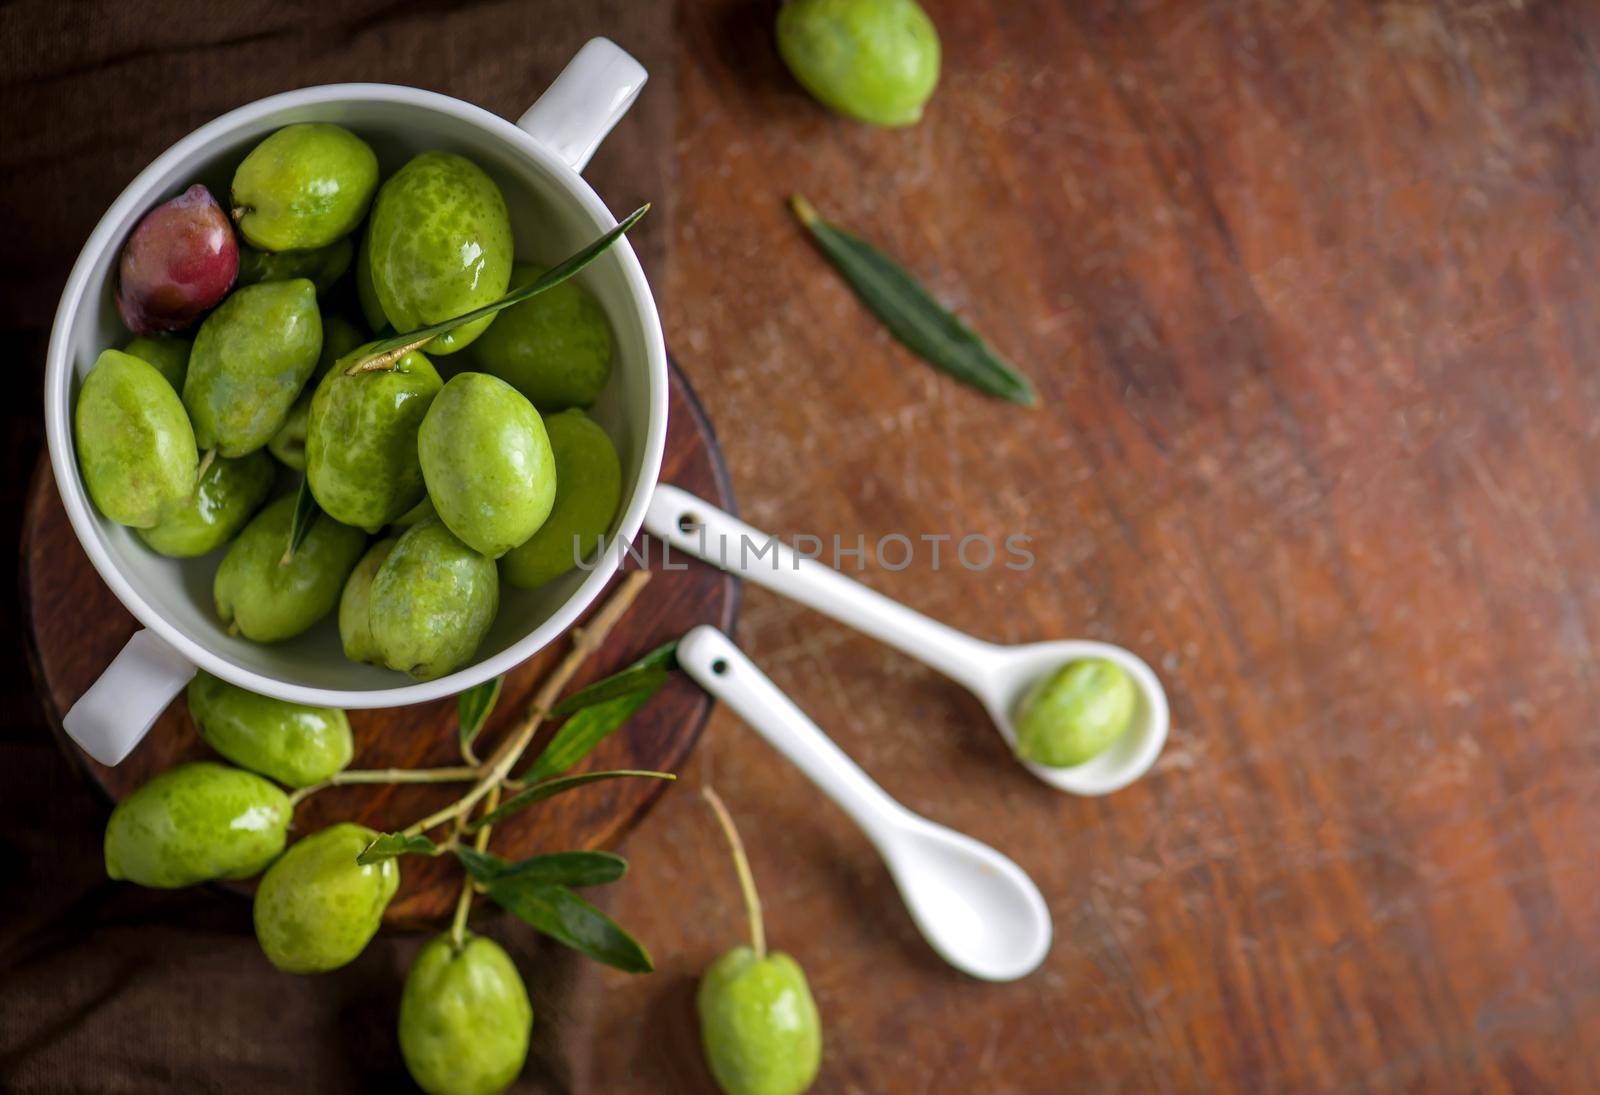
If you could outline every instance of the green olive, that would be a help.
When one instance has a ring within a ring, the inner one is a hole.
[[[516,387],[541,412],[589,406],[600,396],[612,372],[613,337],[608,319],[597,299],[575,279],[570,279],[500,313],[490,327],[473,343],[467,354],[482,371],[499,377]],[[546,266],[518,263],[513,269],[510,288],[519,288],[546,272]]]
[[[1071,662],[1036,684],[1023,699],[1016,712],[1016,753],[1025,760],[1052,767],[1069,767],[1087,762],[1114,744],[1131,727],[1138,701],[1137,689],[1124,668],[1106,659],[1091,658]]]
[[[335,608],[348,575],[365,549],[366,535],[360,530],[343,525],[324,514],[315,519],[304,540],[285,563],[296,498],[292,493],[276,499],[251,520],[223,558],[212,584],[219,620],[255,642],[277,642],[303,633]]]
[[[260,507],[271,491],[276,476],[272,461],[264,452],[258,451],[239,458],[215,457],[187,500],[166,510],[158,523],[150,528],[136,530],[139,537],[156,552],[171,557],[188,558],[207,554],[230,541]]]
[[[703,1046],[712,1074],[726,1095],[799,1095],[812,1085],[821,1061],[821,1026],[818,1012],[802,968],[789,955],[773,951],[759,958],[749,945],[732,948],[708,968],[701,981],[697,999]]]
[[[258,943],[274,967],[289,973],[317,973],[339,968],[357,957],[380,927],[383,913],[400,884],[400,868],[393,857],[368,865],[357,864],[357,857],[379,834],[356,824],[340,823],[293,843],[263,876],[254,899],[253,918]]]
[[[532,589],[546,584],[573,569],[579,560],[594,555],[616,512],[621,495],[621,470],[616,450],[605,431],[580,410],[573,409],[545,417],[544,423],[554,458],[556,485],[555,501],[547,519],[527,542],[511,549],[500,561],[501,577],[513,587]]]
[[[186,690],[188,708],[202,739],[226,759],[290,787],[301,788],[323,781],[349,764],[353,753],[352,732],[344,710],[309,706],[258,695],[200,670]]]
[[[340,599],[338,619],[342,647],[346,657],[353,661],[382,666],[383,661],[372,635],[370,620],[370,597],[372,582],[378,571],[398,541],[396,537],[387,537],[372,544],[347,579]]]
[[[349,130],[328,123],[298,123],[279,129],[259,143],[239,165],[232,182],[233,213],[241,234],[253,246],[271,252],[324,248],[351,232],[361,221],[377,187],[379,167],[373,149]]]
[[[447,934],[430,940],[418,953],[408,975],[401,1000],[398,1029],[401,1050],[410,1075],[427,1095],[494,1095],[507,1089],[519,1076],[527,1056],[533,1015],[527,992],[513,961],[496,942],[481,936],[468,935],[459,952]]]
[[[499,602],[498,576],[494,562],[460,541],[439,520],[428,520],[407,530],[379,566],[369,590],[368,618],[372,648],[388,667],[426,681],[446,674],[470,662],[495,619]]]
[[[162,374],[147,361],[118,350],[104,350],[79,391],[74,413],[74,442],[85,487],[98,510],[113,522],[141,529],[155,526],[166,512],[184,503],[194,490],[198,459],[195,438],[182,404]]]
[[[937,84],[940,71],[940,40],[935,26],[915,0],[786,0],[777,17],[778,50],[796,79],[825,106],[847,116],[876,125],[894,127],[916,124]]]
[[[125,798],[112,813],[105,832],[104,857],[108,876],[155,888],[179,888],[211,880],[247,878],[261,871],[281,853],[292,811],[285,793],[260,776],[216,763],[198,762],[175,767],[152,778]]]

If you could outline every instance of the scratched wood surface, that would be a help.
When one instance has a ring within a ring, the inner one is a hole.
[[[1055,912],[1057,943],[1040,973],[1010,987],[973,983],[941,965],[916,935],[867,844],[774,753],[724,711],[715,716],[692,769],[721,790],[745,830],[774,940],[808,968],[828,1032],[820,1090],[846,1092],[1134,1090],[1595,1090],[1600,1080],[1600,699],[1592,646],[1600,623],[1595,544],[1600,528],[1600,282],[1596,282],[1600,11],[1583,4],[927,3],[945,42],[944,83],[919,128],[889,134],[832,119],[794,89],[774,54],[765,6],[729,0],[686,7],[679,36],[678,201],[666,329],[719,426],[745,518],[780,533],[1033,536],[1031,572],[867,568],[866,582],[953,624],[1004,642],[1081,634],[1128,644],[1162,672],[1173,698],[1174,734],[1151,778],[1103,801],[1064,798],[1013,766],[973,700],[905,658],[755,589],[739,624],[742,645],[854,757],[906,804],[1003,848],[1036,877]],[[742,931],[734,882],[705,809],[681,786],[629,845],[637,871],[618,908],[664,959],[646,986],[610,976],[599,1022],[596,1091],[703,1090],[689,1012],[693,977]],[[868,320],[790,223],[781,199],[793,189],[910,262],[1039,382],[1044,408],[1031,414],[983,400],[915,363]]]

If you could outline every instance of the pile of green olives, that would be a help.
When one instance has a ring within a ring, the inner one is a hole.
[[[341,641],[349,658],[429,680],[469,664],[497,617],[501,586],[532,589],[559,579],[600,546],[621,501],[621,467],[611,438],[586,413],[610,380],[614,339],[602,306],[576,280],[438,337],[380,369],[353,369],[373,339],[413,331],[488,304],[545,271],[518,261],[507,204],[496,182],[472,160],[447,151],[423,151],[384,177],[378,157],[360,136],[338,125],[306,122],[275,131],[247,153],[234,173],[227,213],[201,185],[145,214],[123,250],[114,294],[133,340],[102,353],[77,392],[73,435],[83,482],[96,508],[159,554],[177,558],[217,557],[212,588],[218,620],[229,632],[263,644],[292,640],[336,612]],[[301,477],[320,511],[303,539],[290,551]]]

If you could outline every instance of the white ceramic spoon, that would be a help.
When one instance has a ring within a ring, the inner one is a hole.
[[[677,649],[678,664],[705,689],[728,706],[795,765],[854,820],[882,856],[920,932],[939,955],[961,971],[987,981],[1015,981],[1036,969],[1048,952],[1052,935],[1051,914],[1038,888],[1016,863],[988,846],[909,811],[884,792],[720,631],[704,624],[685,634]]]
[[[1106,658],[1125,668],[1139,690],[1139,702],[1133,726],[1108,749],[1085,764],[1060,769],[1022,761],[1034,775],[1059,789],[1081,795],[1103,795],[1127,786],[1150,769],[1165,743],[1169,724],[1168,700],[1159,679],[1145,662],[1120,646],[1087,640],[1066,640],[1007,646],[976,639],[919,613],[798,552],[684,490],[664,484],[657,487],[644,522],[645,529],[674,548],[779,593],[861,631],[925,663],[977,695],[1008,744],[1016,744],[1013,713],[1029,687],[1067,662],[1088,657]]]

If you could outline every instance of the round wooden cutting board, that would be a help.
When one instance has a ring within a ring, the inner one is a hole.
[[[21,586],[34,674],[42,702],[66,749],[111,799],[117,800],[155,774],[181,762],[214,755],[198,737],[181,694],[128,759],[112,769],[82,754],[60,731],[62,716],[104,670],[138,626],[101,580],[78,543],[61,502],[46,459],[40,459],[31,484],[21,552]],[[737,607],[735,580],[701,564],[674,559],[672,570],[662,570],[658,543],[648,561],[655,574],[599,651],[591,656],[568,690],[615,671],[641,654],[703,622],[729,630]],[[611,847],[639,821],[669,785],[660,780],[606,780],[541,803],[495,827],[491,850],[511,860],[544,851]],[[709,711],[710,699],[686,678],[678,674],[627,724],[603,743],[578,770],[631,768],[675,771],[693,747]],[[349,712],[357,746],[352,768],[418,768],[459,764],[455,700],[408,707]],[[459,797],[466,785],[337,786],[309,797],[297,809],[291,840],[339,821],[356,821],[381,831],[398,830]],[[731,511],[732,500],[716,439],[689,386],[673,365],[668,436],[661,480],[682,486]],[[450,915],[462,875],[452,858],[405,858],[402,886],[385,914],[389,925],[418,926],[437,922]],[[508,675],[495,713],[479,739],[480,756],[492,751],[501,734],[525,712],[541,680],[569,648],[564,638]],[[532,757],[552,731],[546,727],[526,756]],[[620,575],[596,603],[596,609],[617,586]]]

